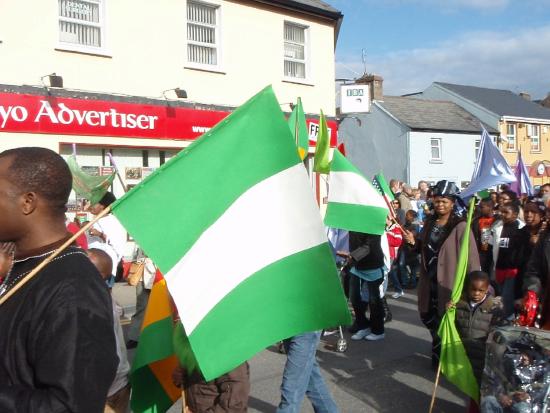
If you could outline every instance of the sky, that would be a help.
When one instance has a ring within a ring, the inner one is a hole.
[[[543,99],[550,91],[550,0],[323,0],[345,14],[336,49],[336,77],[350,79],[360,77],[365,71],[362,55],[365,50],[366,72],[381,75],[384,79],[384,95],[399,95],[421,91],[436,81],[531,93],[532,99]]]

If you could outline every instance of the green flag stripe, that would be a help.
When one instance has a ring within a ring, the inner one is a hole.
[[[149,367],[145,366],[137,371],[132,373],[131,378],[132,393],[131,404],[132,411],[136,413],[164,413],[174,404]]]
[[[206,316],[189,337],[190,342],[206,380],[210,380],[231,369],[253,356],[259,349],[264,348],[280,340],[305,331],[313,331],[332,326],[349,324],[351,320],[343,295],[335,264],[326,243],[272,264],[247,279],[229,294]],[[218,344],[215,348],[211,344],[213,337],[219,337]],[[311,301],[304,297],[315,297]]]
[[[148,254],[155,257],[155,262],[163,272],[167,272],[186,252],[200,236],[241,194],[261,180],[300,162],[290,131],[271,88],[267,88],[238,109],[198,140],[156,171],[147,179],[115,203],[112,210],[122,224]],[[220,154],[220,142],[223,142],[225,161],[211,153]],[[167,199],[166,194],[175,194],[166,202],[156,202],[160,199]],[[267,144],[264,136],[275,137]]]
[[[364,177],[363,173],[348,160],[347,160],[345,156],[338,151],[335,150],[333,154],[333,158],[331,162],[331,172],[354,172]]]
[[[325,225],[329,227],[344,229],[350,231],[362,232],[364,233],[382,235],[385,231],[385,221],[389,211],[385,209],[353,204],[346,204],[334,202],[328,202],[327,210],[324,221]]]
[[[171,317],[167,317],[147,326],[140,334],[139,344],[132,366],[132,371],[137,370],[155,361],[164,359],[174,354],[172,343],[172,337],[173,321]],[[169,340],[165,340],[168,336]]]

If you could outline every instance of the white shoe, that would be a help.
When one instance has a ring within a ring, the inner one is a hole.
[[[397,292],[392,295],[392,298],[397,299],[403,296],[404,295],[404,291],[400,291],[402,292]]]
[[[371,341],[375,341],[382,340],[385,338],[385,334],[384,333],[380,334],[377,335],[377,334],[372,333],[365,336],[365,340]]]
[[[353,340],[359,340],[366,339],[364,338],[371,334],[371,330],[370,328],[366,328],[358,331],[350,338]]]

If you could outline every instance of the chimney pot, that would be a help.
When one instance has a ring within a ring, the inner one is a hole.
[[[383,99],[383,79],[381,76],[374,74],[365,74],[360,78],[356,80],[355,84],[365,84],[369,85],[370,95],[371,100],[375,100],[382,101]]]
[[[529,93],[525,92],[521,92],[520,91],[519,96],[528,101],[531,101],[531,95]]]

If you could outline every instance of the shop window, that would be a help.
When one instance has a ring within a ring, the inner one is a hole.
[[[431,156],[430,161],[433,162],[441,162],[442,160],[441,142],[441,138],[431,138],[430,147],[431,145]]]
[[[284,77],[292,79],[306,79],[308,67],[307,66],[307,47],[308,27],[288,22],[284,22]]]
[[[516,125],[514,124],[507,124],[507,141],[506,150],[509,151],[515,151],[517,150],[516,131]]]
[[[62,48],[79,51],[96,53],[105,49],[105,33],[104,0],[58,0],[59,39],[59,43]]]
[[[219,19],[220,7],[217,5],[194,1],[187,1],[187,60],[190,64],[210,68],[217,67],[220,63],[220,40]]]

